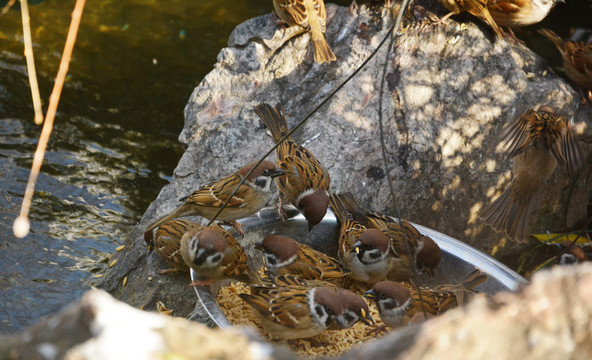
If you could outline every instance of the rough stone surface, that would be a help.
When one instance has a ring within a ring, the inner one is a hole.
[[[550,103],[574,119],[577,132],[588,155],[592,146],[592,107],[580,108],[577,92],[561,78],[552,73],[541,58],[522,45],[494,40],[489,30],[469,17],[457,17],[439,25],[430,25],[426,17],[434,9],[442,10],[434,0],[418,0],[407,18],[405,27],[388,58],[384,46],[361,72],[316,113],[294,136],[295,140],[306,145],[330,171],[333,191],[351,191],[365,204],[379,210],[391,209],[379,142],[378,109],[382,65],[388,60],[384,98],[384,131],[389,167],[403,216],[457,238],[489,253],[502,243],[504,237],[481,225],[476,212],[499,194],[511,180],[511,162],[495,151],[502,126],[529,107]],[[386,34],[392,23],[389,11],[363,6],[355,13],[349,13],[346,8],[327,4],[328,24],[326,35],[338,59],[334,64],[314,64],[308,34],[296,36],[277,27],[269,14],[252,19],[238,26],[229,38],[229,46],[220,52],[217,63],[192,94],[185,110],[185,126],[179,139],[188,146],[175,171],[172,183],[164,187],[129,238],[126,249],[114,256],[118,261],[102,282],[102,287],[133,306],[154,309],[156,301],[162,301],[180,316],[188,316],[194,310],[195,294],[186,286],[188,275],[162,276],[155,273],[156,268],[166,266],[155,254],[148,255],[141,234],[146,225],[177,207],[179,199],[205,183],[234,171],[265,153],[274,144],[252,109],[259,102],[281,103],[285,106],[289,124],[293,126],[318,104],[366,59]],[[586,217],[586,207],[592,194],[588,163],[574,186],[558,169],[545,188],[542,209],[533,226],[534,231],[559,231]],[[516,254],[511,245],[495,255]],[[121,286],[127,276],[127,286]]]
[[[10,337],[0,337],[0,359],[68,359],[72,360],[159,359],[264,359],[268,358],[283,359],[296,358],[293,354],[279,347],[275,348],[256,339],[250,332],[212,330],[203,325],[165,315],[138,310],[113,298],[106,292],[99,290],[91,290],[77,303],[71,305],[62,312],[43,321],[24,332]]]

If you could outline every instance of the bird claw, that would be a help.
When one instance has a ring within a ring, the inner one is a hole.
[[[211,279],[207,280],[194,280],[190,282],[188,286],[192,287],[199,286],[209,286],[213,284],[213,280]]]
[[[161,275],[172,274],[177,273],[178,271],[178,269],[172,268],[168,269],[156,269],[156,272]]]
[[[370,329],[366,332],[366,336],[375,336],[382,333],[386,331],[386,325],[380,325],[382,326],[377,326],[371,329]]]

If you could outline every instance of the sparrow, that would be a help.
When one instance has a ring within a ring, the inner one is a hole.
[[[324,218],[329,202],[328,190],[330,185],[330,177],[327,171],[316,158],[306,148],[295,143],[291,138],[287,138],[276,148],[276,153],[278,168],[285,171],[286,175],[275,179],[277,187],[283,196],[301,212],[307,220],[310,230]],[[289,132],[283,106],[278,103],[274,109],[270,104],[263,103],[256,106],[254,110],[269,130],[275,142],[277,143]]]
[[[465,304],[476,292],[473,288],[487,280],[487,276],[477,269],[470,273],[457,285],[442,285],[432,288],[421,287],[419,288],[409,287],[397,282],[389,281],[382,281],[377,283],[369,290],[365,294],[366,297],[375,301],[377,305],[381,319],[386,326],[393,328],[408,324],[415,314],[425,311],[427,319],[431,315],[438,315],[450,309]],[[419,292],[423,301],[423,306],[422,308]]]
[[[324,34],[326,27],[326,14],[324,0],[273,0],[274,9],[280,20],[290,26],[299,26],[311,32],[311,37],[315,51],[314,58],[316,62],[321,64],[325,62],[329,63],[336,60],[336,56],[332,51],[325,39]]]
[[[389,237],[379,230],[367,228],[355,220],[348,211],[337,194],[331,194],[330,199],[331,206],[340,224],[338,258],[342,263],[351,273],[350,277],[358,281],[374,283],[381,280],[385,279],[391,271],[403,271],[409,267],[408,258],[406,264],[401,261],[393,261],[401,259],[392,259],[396,256],[391,250],[390,241]],[[404,269],[397,269],[396,266],[402,266]]]
[[[337,260],[304,244],[301,244],[291,238],[283,236],[267,236],[260,244],[255,247],[263,252],[264,261],[267,268],[270,272],[276,275],[294,275],[303,279],[316,280],[323,280],[331,282],[342,281],[345,276],[349,274]]]
[[[375,324],[370,314],[368,306],[363,297],[349,290],[341,288],[334,283],[329,282],[325,280],[311,279],[307,279],[294,275],[279,275],[277,276],[271,276],[267,279],[264,279],[263,284],[268,286],[283,287],[305,287],[309,288],[316,287],[324,287],[333,290],[339,294],[343,307],[339,313],[335,315],[334,321],[329,328],[329,330],[346,329],[361,321],[367,325]]]
[[[180,251],[181,237],[188,231],[196,227],[201,227],[201,226],[188,220],[182,219],[172,220],[165,223],[158,228],[154,241],[149,241],[148,246],[149,251],[155,250],[158,255],[166,260],[168,264],[172,268],[164,270],[157,269],[158,273],[163,274],[179,272],[187,272],[189,269],[184,261]]]
[[[251,270],[247,257],[243,249],[231,234],[216,224],[205,227],[201,226],[192,228],[182,236],[180,251],[183,259],[186,265],[195,271],[198,276],[203,279],[209,279],[206,281],[195,281],[191,285],[202,285],[210,283],[210,280],[216,280],[231,279],[246,283],[257,282],[256,272]]]
[[[563,63],[566,75],[577,85],[582,88],[588,90],[587,98],[592,102],[592,44],[588,44],[582,41],[578,42],[564,40],[549,29],[539,29],[538,32],[552,41],[559,51],[563,59]]]
[[[503,38],[503,33],[489,11],[488,6],[488,0],[438,0],[450,13],[443,17],[440,21],[441,22],[445,20],[452,15],[456,15],[466,11],[467,12],[481,20],[491,27],[499,39]]]
[[[263,328],[270,334],[277,338],[288,339],[309,338],[320,334],[334,322],[336,315],[343,313],[343,307],[339,293],[333,289],[325,287],[288,286],[271,286],[259,285],[250,287],[250,294],[238,294],[253,310]]]
[[[372,317],[367,303],[363,297],[347,289],[339,288],[338,292],[340,296],[343,307],[342,306],[343,311],[335,316],[335,323],[330,328],[330,330],[337,329],[346,329],[350,328],[355,324],[360,321],[367,325],[372,325],[375,323]]]
[[[233,222],[236,228],[241,232],[235,220],[247,217],[255,213],[265,206],[271,197],[270,185],[273,178],[284,175],[284,171],[276,169],[275,165],[268,161],[264,161],[255,167],[256,161],[243,167],[238,171],[219,180],[206,185],[180,200],[185,202],[179,208],[149,225],[144,232],[144,237],[147,242],[151,242],[153,229],[175,218],[186,216],[201,216],[209,220],[213,219],[220,209],[230,197],[236,187],[249,171],[254,168],[253,172],[246,178],[244,182],[236,191],[227,205],[217,218],[218,220]]]
[[[399,221],[387,215],[364,208],[356,200],[351,193],[345,192],[337,195],[345,205],[348,211],[356,221],[369,228],[374,228],[380,230],[390,238],[391,242],[391,249],[395,254],[395,259],[413,259],[417,272],[421,273],[425,272],[430,275],[433,275],[433,270],[439,263],[441,259],[441,250],[437,244],[431,238],[420,233],[411,223],[404,219],[402,221],[404,236]],[[391,274],[390,280],[409,280],[412,274],[410,269]]]
[[[491,16],[497,25],[510,27],[517,26],[525,26],[537,23],[544,19],[557,2],[562,2],[565,0],[487,0],[487,7]]]
[[[481,210],[478,215],[485,224],[489,225],[498,232],[505,232],[510,239],[523,243],[529,241],[529,225],[535,197],[552,174],[558,163],[573,179],[583,161],[582,155],[575,135],[566,117],[557,115],[557,111],[549,106],[540,106],[537,111],[530,109],[503,130],[501,138],[505,140],[509,158],[514,158],[514,176],[510,184],[502,194],[493,202]]]

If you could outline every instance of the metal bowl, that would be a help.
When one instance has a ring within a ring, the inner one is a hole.
[[[419,276],[419,282],[426,286],[448,283],[455,283],[477,267],[489,276],[488,280],[475,288],[480,291],[489,294],[494,294],[500,291],[513,291],[526,280],[504,265],[485,254],[460,241],[436,231],[420,225],[413,224],[421,233],[430,237],[438,244],[442,251],[442,259],[431,278],[426,275]],[[278,220],[276,208],[265,208],[254,216],[241,220],[246,234],[245,239],[241,242],[247,253],[256,263],[261,264],[262,255],[252,250],[252,242],[261,241],[265,236],[276,234],[288,236],[332,256],[336,256],[338,247],[337,240],[339,225],[333,213],[328,212],[323,221],[319,224],[309,233],[305,218],[294,208],[286,208],[288,219],[284,225]],[[195,286],[198,299],[213,322],[223,329],[230,327],[231,323],[226,319],[209,287]],[[191,270],[191,277],[194,281],[197,275]]]

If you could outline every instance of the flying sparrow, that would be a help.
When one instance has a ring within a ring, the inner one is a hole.
[[[456,15],[466,11],[489,25],[493,30],[499,39],[503,38],[503,33],[490,13],[488,7],[488,0],[438,0],[450,13],[443,17],[439,22],[443,21],[452,15]]]
[[[195,227],[201,227],[201,226],[188,220],[182,219],[168,221],[160,226],[156,233],[155,241],[149,241],[148,246],[149,251],[155,250],[159,256],[165,259],[172,268],[164,270],[157,270],[158,273],[162,274],[173,273],[181,271],[185,272],[188,271],[188,267],[185,263],[180,252],[181,238],[185,233]]]
[[[584,42],[576,42],[564,40],[549,29],[541,29],[537,31],[553,42],[561,54],[566,75],[576,84],[582,88],[588,90],[588,100],[592,101],[592,44],[588,44]]]
[[[271,196],[270,186],[272,178],[284,175],[284,171],[276,169],[273,163],[264,161],[256,167],[254,162],[243,167],[238,171],[219,180],[208,184],[195,191],[188,196],[181,199],[184,203],[174,211],[149,225],[145,230],[144,237],[147,242],[151,242],[153,229],[175,218],[186,216],[201,216],[211,221],[233,192],[238,184],[251,169],[255,167],[254,170],[234,194],[225,208],[220,214],[217,220],[233,222],[240,233],[240,229],[236,224],[236,220],[250,216],[258,211],[267,204]]]
[[[286,339],[308,338],[318,335],[330,326],[335,320],[335,316],[343,312],[340,294],[333,289],[324,287],[312,287],[300,286],[284,287],[255,285],[250,287],[251,294],[239,294],[241,298],[252,307],[262,326],[266,331],[277,338]]]
[[[323,280],[333,282],[343,280],[345,276],[349,274],[337,260],[304,244],[301,244],[291,238],[282,236],[268,236],[259,244],[255,247],[264,252],[265,265],[269,271],[276,275],[295,275],[304,279],[319,280]]]
[[[441,258],[441,251],[437,244],[429,237],[422,234],[410,223],[406,220],[402,220],[403,233],[399,221],[391,217],[381,213],[366,209],[360,205],[351,193],[346,192],[337,195],[342,201],[353,218],[366,227],[378,229],[384,232],[391,240],[391,249],[395,254],[395,259],[407,259],[412,258],[419,273],[425,272],[433,276],[433,269],[439,264]],[[406,269],[408,270],[390,274],[389,280],[408,280],[411,276],[411,269]]]
[[[416,313],[421,313],[425,310],[426,315],[438,315],[450,309],[465,304],[476,293],[472,288],[486,281],[488,277],[477,269],[469,274],[458,285],[442,285],[437,287],[431,288],[420,287],[419,290],[393,281],[382,281],[375,284],[372,289],[366,292],[365,295],[376,302],[381,319],[386,326],[393,328],[408,324]],[[423,302],[422,306],[419,293]]]
[[[335,61],[336,57],[325,40],[324,34],[326,27],[326,14],[324,0],[273,0],[275,12],[282,21],[290,26],[300,26],[306,30],[311,32],[311,37],[315,51],[314,58],[317,63],[321,63]]]
[[[289,138],[278,146],[276,152],[278,168],[286,172],[286,176],[279,177],[275,180],[279,190],[287,200],[303,213],[309,224],[309,230],[320,222],[325,215],[329,202],[328,191],[330,183],[330,175],[317,159],[304,147],[297,144]],[[254,110],[269,130],[275,142],[277,143],[289,132],[282,104],[277,104],[275,110],[271,105],[263,103],[256,106]]]
[[[408,257],[406,264],[402,261],[393,261],[395,255],[391,250],[390,241],[389,237],[379,230],[375,229],[369,229],[353,219],[352,215],[349,213],[339,197],[335,194],[331,194],[330,199],[331,206],[336,216],[340,223],[338,258],[351,273],[351,277],[356,280],[373,283],[385,279],[391,271],[404,271],[404,269],[409,268]],[[394,268],[401,265],[402,269]]]
[[[339,288],[338,292],[340,296],[343,307],[343,311],[335,316],[335,323],[330,328],[331,330],[335,326],[336,329],[346,329],[350,328],[355,324],[360,321],[367,325],[374,325],[374,320],[370,314],[370,311],[367,303],[363,297],[347,289]]]
[[[185,233],[181,239],[181,246],[180,251],[184,261],[200,278],[207,279],[206,281],[195,281],[192,285],[202,285],[208,283],[208,280],[216,280],[231,279],[247,283],[253,282],[257,282],[257,277],[255,271],[252,271],[249,265],[247,257],[243,249],[229,232],[226,231],[216,224],[213,224],[207,227],[197,226]]]
[[[506,26],[510,27],[517,26],[525,26],[534,24],[539,22],[545,18],[556,3],[564,0],[487,0],[487,7],[491,16],[499,26]]]
[[[558,164],[573,178],[583,162],[582,155],[575,135],[566,117],[557,115],[555,110],[549,106],[542,106],[536,111],[531,109],[526,112],[503,131],[501,138],[505,140],[509,158],[514,158],[514,178],[504,192],[492,203],[480,211],[478,215],[485,223],[497,231],[505,232],[508,237],[519,242],[527,242],[529,238],[530,219],[533,208],[533,200],[555,169]]]

